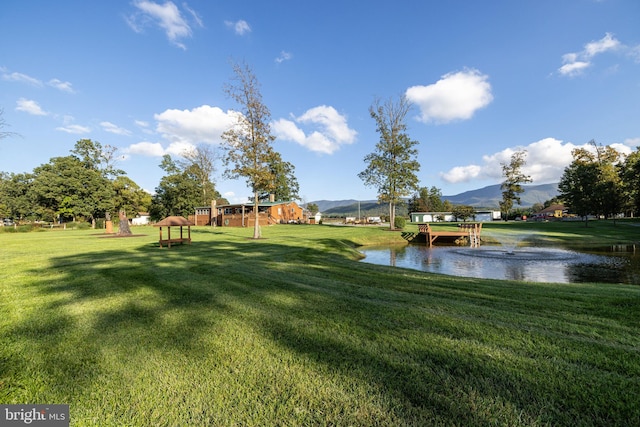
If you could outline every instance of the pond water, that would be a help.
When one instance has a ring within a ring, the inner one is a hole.
[[[435,246],[431,248],[425,245],[411,244],[406,246],[386,247],[368,247],[360,250],[365,256],[362,262],[408,268],[456,276],[538,282],[573,283],[589,282],[610,283],[619,283],[640,285],[640,247],[632,245],[621,245],[573,250],[558,248],[530,247],[504,248],[500,246],[484,246],[477,248],[454,246]]]

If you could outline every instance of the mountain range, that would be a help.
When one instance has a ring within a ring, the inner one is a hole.
[[[376,216],[383,215],[388,213],[388,209],[386,204],[381,204],[376,200],[370,200],[360,201],[353,199],[345,200],[320,200],[309,203],[315,203],[323,214],[330,215],[337,215],[350,216],[358,213],[359,210],[361,216]],[[502,191],[499,184],[468,191],[456,195],[446,196],[442,196],[442,200],[447,200],[456,205],[468,205],[477,208],[482,208],[498,210],[499,203],[502,199]],[[520,207],[530,207],[537,203],[543,203],[558,195],[558,191],[557,182],[552,184],[530,185],[522,185],[525,191],[521,195],[521,203]],[[399,207],[398,213],[402,215],[401,208]]]

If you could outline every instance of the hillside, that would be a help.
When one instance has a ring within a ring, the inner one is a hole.
[[[502,199],[502,191],[499,184],[465,192],[452,196],[443,196],[442,199],[447,200],[454,204],[470,205],[470,206],[495,209],[499,208],[499,203]],[[552,184],[532,185],[524,185],[525,192],[521,196],[521,207],[529,207],[537,203],[543,203],[558,195],[557,183]]]
[[[359,211],[361,216],[378,216],[388,214],[388,206],[385,204],[380,204],[375,200],[360,201],[360,205],[358,208],[358,201],[353,199],[333,201],[327,200],[322,200],[311,202],[317,204],[322,213],[328,215],[351,216],[357,216]],[[458,205],[469,205],[478,208],[497,209],[502,198],[502,193],[499,184],[468,191],[455,195],[442,197],[443,200],[448,200],[452,203]],[[558,195],[557,183],[552,184],[532,185],[524,185],[525,191],[521,196],[521,207],[529,207],[536,203],[543,203]],[[401,215],[407,215],[407,210],[406,206],[398,206],[397,213]]]

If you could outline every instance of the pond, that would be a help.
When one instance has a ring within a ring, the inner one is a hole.
[[[633,245],[619,245],[593,248],[571,249],[519,246],[515,248],[504,248],[499,245],[483,246],[476,248],[460,246],[435,246],[430,248],[426,245],[411,244],[406,246],[384,247],[367,247],[360,250],[366,257],[361,262],[407,268],[442,274],[469,277],[537,282],[574,283],[592,282],[607,283],[619,283],[640,285],[640,247]]]

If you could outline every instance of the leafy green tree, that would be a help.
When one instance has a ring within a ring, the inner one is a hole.
[[[599,147],[598,153],[599,176],[596,190],[598,195],[598,201],[599,213],[614,220],[614,224],[617,216],[623,209],[623,188],[622,179],[619,173],[619,165],[620,154],[612,147],[609,146],[605,147]]]
[[[62,221],[71,219],[76,220],[81,219],[92,220],[103,216],[111,205],[111,199],[113,195],[113,189],[109,180],[99,171],[89,167],[76,156],[54,157],[49,162],[34,169],[34,177],[31,187],[31,193],[38,204],[44,211],[53,212],[56,218]]]
[[[295,168],[293,164],[283,161],[280,154],[274,151],[269,162],[269,166],[272,174],[273,181],[271,192],[261,192],[259,198],[261,202],[268,201],[273,193],[275,200],[282,201],[299,200],[299,184],[294,174]]]
[[[103,145],[88,139],[83,139],[76,142],[70,156],[52,158],[48,163],[35,168],[31,174],[0,174],[0,211],[8,216],[21,219],[39,219],[51,221],[80,220],[88,220],[95,224],[95,219],[120,210],[122,206],[150,206],[150,196],[138,188],[133,181],[124,176],[124,172],[115,167],[117,148]]]
[[[152,198],[150,210],[150,215],[153,220],[159,220],[167,216],[187,216],[194,213],[196,207],[202,206],[202,191],[200,177],[193,174],[192,168],[182,169],[169,155],[165,155],[160,166],[166,172],[156,189],[156,193]]]
[[[570,165],[566,167],[560,180],[558,186],[560,196],[569,206],[572,212],[584,218],[585,222],[585,226],[588,226],[588,215],[594,212],[596,201],[596,188],[598,173],[597,166],[593,161],[593,157],[587,150],[581,149],[575,149],[572,153],[574,159]]]
[[[319,212],[319,208],[317,204],[313,203],[307,203],[305,208],[313,214]]]
[[[593,141],[589,142],[595,149],[589,150],[581,148],[573,150],[572,154],[574,159],[570,165],[565,169],[558,186],[561,198],[568,204],[571,211],[585,218],[585,226],[588,226],[588,214],[614,216],[622,209],[623,186],[615,166],[618,162],[620,154],[610,146],[604,147],[598,145]]]
[[[520,205],[521,201],[520,194],[525,191],[521,184],[533,182],[531,177],[522,173],[522,168],[526,163],[526,149],[513,153],[508,164],[504,163],[501,164],[503,173],[505,179],[501,185],[502,195],[502,200],[500,203],[500,208],[504,215],[505,219],[507,219],[515,201]]]
[[[532,213],[534,213],[542,211],[545,207],[543,203],[537,202],[533,204],[531,208]]]
[[[396,205],[418,188],[418,179],[416,175],[419,170],[420,166],[417,160],[417,141],[410,139],[407,133],[406,117],[412,106],[405,96],[401,95],[397,101],[390,99],[383,104],[377,99],[369,109],[371,117],[376,121],[377,131],[380,135],[380,139],[375,148],[374,152],[365,156],[366,169],[358,174],[367,187],[376,187],[378,194],[378,201],[389,204],[390,230],[395,228],[395,217]]]
[[[451,211],[453,215],[457,220],[461,220],[465,222],[470,219],[475,217],[475,210],[472,206],[464,205],[457,205],[452,207]]]
[[[11,218],[16,220],[32,219],[36,213],[35,205],[30,196],[30,188],[33,178],[31,174],[14,174],[0,173],[0,218]]]
[[[253,238],[260,238],[260,230],[258,216],[260,194],[270,193],[274,190],[275,182],[271,164],[274,158],[274,152],[272,145],[275,138],[271,133],[270,127],[271,115],[269,110],[262,100],[259,84],[255,75],[248,65],[235,63],[233,67],[235,77],[225,87],[225,93],[240,106],[240,112],[237,116],[237,124],[223,133],[222,137],[226,144],[226,155],[223,160],[226,167],[225,175],[232,179],[244,177],[253,194],[255,220]]]
[[[636,216],[640,215],[640,147],[638,147],[635,152],[633,152],[626,157],[619,170],[619,175],[622,182],[622,192],[621,197],[627,203],[622,207]]]
[[[107,145],[103,146],[100,142],[89,139],[82,139],[77,141],[71,153],[77,157],[83,164],[86,169],[97,171],[105,179],[105,188],[101,191],[103,199],[97,202],[100,206],[99,210],[104,212],[100,215],[113,214],[118,213],[120,209],[115,201],[111,200],[115,195],[116,189],[114,185],[115,179],[126,174],[125,172],[116,168],[117,156],[117,148],[113,146]],[[92,217],[92,224],[95,228],[95,217]]]
[[[88,139],[82,139],[77,141],[71,153],[75,155],[83,164],[85,168],[97,170],[106,178],[110,178],[126,174],[121,170],[116,168],[117,148],[109,145],[102,146],[99,142]]]
[[[442,200],[442,195],[441,190],[434,186],[430,187],[432,188],[422,187],[409,200],[409,212],[444,212],[444,203]]]
[[[119,176],[114,179],[112,183],[114,188],[113,207],[112,211],[117,212],[124,211],[132,214],[139,212],[148,212],[151,205],[152,196],[141,188],[132,180],[125,176]]]

